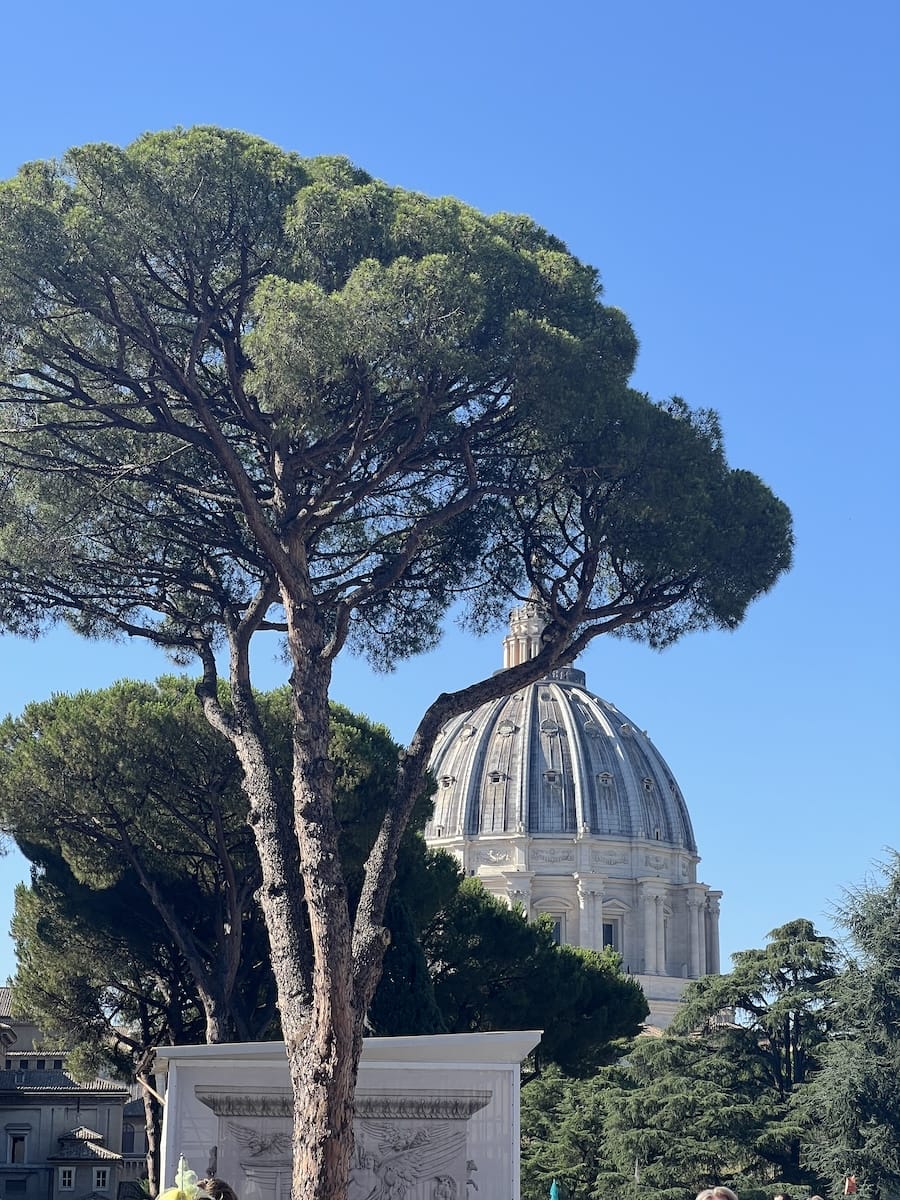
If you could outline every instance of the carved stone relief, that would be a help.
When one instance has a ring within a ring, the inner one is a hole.
[[[552,864],[567,863],[574,862],[574,851],[555,849],[532,849],[530,855],[531,861]]]
[[[474,863],[483,863],[498,864],[510,861],[510,851],[495,848],[475,850],[471,855],[471,861]]]
[[[593,851],[591,857],[592,862],[596,864],[603,864],[609,866],[622,865],[628,863],[628,856],[624,854],[605,853],[598,851]]]
[[[356,1092],[355,1141],[348,1200],[465,1200],[468,1187],[477,1187],[470,1176],[477,1168],[467,1154],[467,1121],[491,1101],[490,1090],[452,1090]],[[291,1094],[285,1089],[270,1089],[235,1092],[222,1087],[196,1087],[196,1096],[218,1115],[219,1170],[237,1182],[236,1192],[247,1200],[289,1200],[291,1172]]]

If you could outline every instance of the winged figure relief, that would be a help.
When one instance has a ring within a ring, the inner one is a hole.
[[[431,1177],[443,1181],[453,1178],[442,1173],[457,1157],[465,1155],[466,1129],[447,1123],[429,1122],[429,1127],[405,1128],[390,1122],[367,1119],[359,1122],[357,1127],[356,1158],[352,1172],[352,1194],[360,1200],[405,1200],[420,1179]],[[443,1194],[448,1194],[443,1182]]]
[[[239,1145],[253,1158],[279,1158],[290,1152],[291,1144],[291,1136],[289,1132],[281,1131],[268,1134],[251,1127],[229,1123],[229,1131]]]

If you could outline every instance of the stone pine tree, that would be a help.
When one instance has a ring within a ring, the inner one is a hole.
[[[674,400],[658,405],[627,387],[637,345],[625,316],[601,303],[597,274],[525,217],[481,215],[461,204],[388,188],[340,159],[304,160],[242,133],[200,128],[145,136],[126,149],[94,144],[70,151],[60,163],[29,163],[0,193],[0,627],[29,634],[60,618],[87,636],[141,636],[203,667],[200,691],[209,722],[236,747],[261,864],[261,888],[294,1096],[294,1200],[340,1200],[347,1188],[353,1092],[363,1030],[385,949],[383,919],[402,833],[421,787],[432,740],[447,717],[535,680],[604,632],[630,632],[661,646],[691,628],[732,627],[790,563],[790,514],[755,476],[727,466],[716,419]],[[433,645],[449,605],[468,599],[468,620],[482,622],[530,594],[546,609],[545,643],[537,658],[433,701],[407,747],[351,920],[331,800],[333,772],[328,750],[328,693],[333,662],[346,647],[365,653],[380,667]],[[251,687],[251,643],[268,629],[283,633],[292,695],[292,771],[287,786],[276,772]]]

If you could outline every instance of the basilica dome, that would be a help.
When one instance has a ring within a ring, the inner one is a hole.
[[[609,702],[587,691],[584,671],[566,667],[551,672],[546,679],[456,719],[445,726],[430,764],[438,782],[434,816],[428,835],[433,838],[524,833],[534,837],[583,834],[615,841],[644,839],[696,853],[696,846],[688,812],[673,774],[645,732]]]
[[[645,989],[654,1025],[666,1025],[688,979],[718,969],[718,894],[696,880],[697,847],[687,807],[673,773],[645,731],[610,702],[588,690],[584,671],[567,666],[505,698],[491,701],[448,722],[437,739],[430,764],[437,783],[433,816],[425,832],[429,844],[451,852],[467,874],[479,877],[489,891],[523,907],[527,916],[549,913],[560,940],[593,949],[611,945]],[[531,602],[513,611],[504,645],[504,668],[536,655],[543,623],[539,608]]]

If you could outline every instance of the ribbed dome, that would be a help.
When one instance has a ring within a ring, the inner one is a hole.
[[[430,765],[438,783],[433,819],[425,833],[429,841],[484,835],[525,834],[535,837],[577,835],[620,841],[647,840],[697,852],[686,804],[669,768],[648,737],[614,705],[587,691],[582,670],[563,668],[510,696],[487,704],[448,723],[437,742]]]
[[[671,771],[645,732],[609,702],[588,691],[583,671],[564,667],[508,697],[491,702],[450,721],[439,734],[430,764],[438,783],[433,816],[426,830],[427,843],[451,853],[465,874],[478,878],[491,894],[519,908],[527,918],[549,917],[558,940],[593,951],[612,946],[641,984],[649,1002],[651,1023],[664,1026],[674,1014],[688,979],[719,970],[719,893],[697,879],[698,853],[686,805]],[[544,622],[539,606],[531,601],[511,613],[509,633],[504,640],[504,668],[530,660],[539,652]]]

